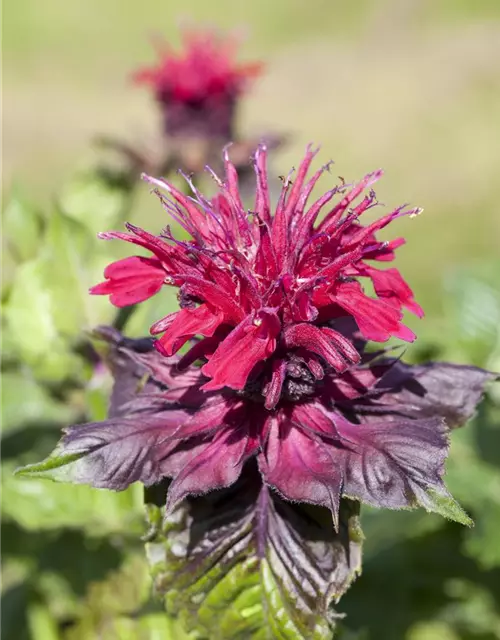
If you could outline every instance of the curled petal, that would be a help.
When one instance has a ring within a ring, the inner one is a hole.
[[[133,233],[118,232],[114,231],[106,232],[102,232],[98,234],[99,238],[106,240],[118,239],[131,243],[149,250],[159,260],[163,263],[169,264],[175,250],[161,239],[153,235],[134,225],[127,223],[126,228]]]
[[[202,368],[202,372],[208,377],[213,379],[202,388],[209,390],[215,390],[226,386],[236,389],[243,389],[254,366],[272,354],[276,347],[276,339],[279,333],[281,325],[275,312],[263,310],[256,315],[249,316],[234,329],[221,343],[206,365]]]
[[[90,289],[90,293],[96,295],[110,295],[110,302],[117,307],[124,307],[145,301],[157,293],[164,283],[167,274],[160,261],[155,258],[133,256],[114,262],[107,266],[104,272],[105,281],[94,286]]]
[[[195,362],[200,359],[207,358],[213,354],[222,339],[223,339],[224,335],[219,335],[218,331],[211,337],[205,338],[195,343],[179,360],[177,366],[180,371],[186,369]]]
[[[383,270],[368,267],[366,270],[367,274],[371,279],[373,283],[375,291],[378,297],[384,300],[396,308],[406,307],[410,311],[419,317],[423,317],[424,313],[420,305],[415,302],[413,292],[402,277],[399,271],[394,268]]]
[[[399,310],[381,300],[375,300],[365,295],[358,282],[346,282],[338,285],[332,295],[335,302],[353,316],[362,334],[366,339],[384,343],[392,336],[411,342],[416,338],[413,332],[400,322],[402,315]]]
[[[290,348],[304,348],[320,356],[338,371],[343,371],[352,363],[358,361],[360,356],[349,341],[339,333],[331,329],[325,328],[321,329],[310,324],[304,323],[300,323],[286,327],[283,333],[283,338],[286,346]]]
[[[271,410],[276,406],[280,398],[282,389],[286,374],[286,361],[281,359],[273,360],[271,380],[265,392],[265,398],[266,396],[265,405],[266,409]]]
[[[171,356],[175,353],[191,338],[196,335],[202,335],[207,337],[211,337],[223,321],[223,315],[216,311],[214,312],[207,304],[203,304],[194,309],[182,309],[171,316],[172,320],[168,325],[163,336],[155,342],[155,346],[163,355]],[[157,326],[154,330],[158,330]]]

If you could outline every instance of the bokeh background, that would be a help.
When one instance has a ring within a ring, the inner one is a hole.
[[[240,106],[238,128],[242,136],[271,131],[287,134],[287,143],[274,153],[272,164],[278,176],[297,164],[308,141],[322,144],[319,161],[336,160],[332,173],[353,180],[380,166],[387,172],[376,194],[390,207],[407,202],[425,207],[421,217],[396,223],[409,243],[399,251],[399,265],[427,313],[423,321],[408,320],[420,338],[407,352],[408,359],[441,358],[500,369],[500,3],[496,0],[266,0],[175,3],[155,0],[88,0],[84,2],[6,0],[3,11],[3,184],[4,188],[2,322],[3,334],[2,416],[3,496],[2,552],[4,568],[2,626],[5,639],[60,640],[181,638],[151,599],[139,535],[142,531],[141,490],[136,487],[118,496],[104,492],[12,478],[13,468],[48,455],[64,423],[104,415],[107,375],[82,358],[81,332],[99,321],[110,320],[106,301],[85,298],[87,285],[97,281],[108,256],[98,252],[95,231],[105,228],[122,203],[121,195],[89,182],[89,169],[103,158],[91,141],[101,133],[137,144],[158,134],[159,116],[149,93],[130,84],[131,71],[155,59],[149,37],[158,33],[174,44],[179,43],[179,25],[186,22],[239,30],[245,37],[240,59],[263,59],[267,69]],[[340,603],[339,610],[348,614],[340,636],[349,640],[489,640],[500,638],[500,397],[492,391],[471,426],[453,435],[448,474],[451,489],[478,523],[472,531],[424,513],[377,513],[366,509],[363,521],[366,539],[364,573]],[[127,205],[129,219],[158,231],[165,223],[161,209],[144,186]],[[149,307],[131,320],[130,333],[139,335],[159,313]],[[156,300],[164,312],[173,299]]]

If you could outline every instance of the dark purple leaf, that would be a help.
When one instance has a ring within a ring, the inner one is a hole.
[[[400,413],[412,417],[429,417],[442,416],[450,428],[459,427],[472,418],[489,382],[493,381],[498,375],[477,367],[438,362],[415,366],[405,364],[399,361],[395,363],[379,383],[379,387],[389,391],[381,397],[381,402],[389,404]]]
[[[111,396],[108,417],[115,417],[146,409],[152,413],[155,404],[161,407],[177,401],[181,398],[184,406],[200,405],[200,394],[190,390],[200,379],[200,370],[196,369],[186,372],[178,372],[175,366],[178,358],[168,358],[155,351],[151,338],[135,339],[126,338],[111,327],[100,327],[93,332],[94,345],[113,374],[114,384]]]
[[[238,482],[228,489],[211,493],[201,498],[189,498],[160,524],[156,537],[148,546],[148,555],[153,572],[156,591],[165,597],[168,614],[179,615],[188,629],[196,630],[204,637],[254,639],[265,637],[285,637],[290,640],[325,640],[331,637],[334,614],[329,605],[340,598],[360,570],[361,540],[356,503],[345,500],[340,505],[339,533],[334,532],[328,510],[308,505],[294,505],[282,500],[263,484],[252,463],[245,468]],[[160,509],[150,505],[152,518],[161,523]]]
[[[259,456],[259,465],[266,481],[288,500],[306,502],[330,508],[335,522],[340,495],[375,506],[394,509],[413,508],[419,505],[465,524],[470,524],[470,520],[450,496],[443,482],[444,466],[448,451],[447,428],[441,418],[387,420],[379,416],[377,422],[351,423],[340,414],[312,404],[296,406],[288,419],[271,427],[266,449]]]
[[[166,474],[166,465],[171,462],[169,454],[179,445],[168,437],[186,417],[184,412],[171,410],[154,416],[138,414],[130,418],[119,417],[102,422],[84,424],[67,428],[63,437],[55,450],[50,457],[40,463],[26,466],[18,472],[24,475],[49,477],[55,480],[91,485],[95,487],[122,490],[135,482],[140,481],[147,485],[159,482]],[[196,451],[196,442],[191,442],[193,456]]]
[[[138,340],[125,339],[119,332],[111,327],[98,327],[92,335],[96,348],[105,361],[113,376],[114,382],[109,404],[108,414],[109,418],[117,417],[128,412],[127,406],[139,391],[145,389],[149,391],[155,390],[159,385],[150,378],[150,372],[145,363],[148,359],[155,356],[155,352],[152,339],[146,338]],[[144,362],[139,361],[141,356]]]
[[[310,503],[330,509],[336,528],[338,525],[338,513],[343,482],[342,472],[335,450],[331,451],[327,445],[320,438],[316,439],[289,424],[278,428],[271,429],[265,456],[259,456],[259,465],[267,483],[289,500]]]
[[[198,495],[207,493],[215,489],[225,488],[236,482],[247,458],[255,453],[256,445],[249,446],[249,438],[244,429],[225,429],[219,431],[210,443],[206,444],[196,456],[191,458],[177,474],[168,491],[167,510],[170,511],[188,495]]]

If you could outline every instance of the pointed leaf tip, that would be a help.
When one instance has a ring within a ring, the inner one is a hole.
[[[468,527],[474,527],[474,522],[473,521],[454,498],[449,493],[445,493],[429,488],[426,493],[430,500],[421,501],[427,511],[436,513],[450,520]]]
[[[17,477],[41,477],[57,481],[71,481],[70,473],[57,473],[57,470],[77,461],[86,454],[82,452],[59,455],[56,450],[47,458],[40,462],[27,465],[15,469],[14,474]]]

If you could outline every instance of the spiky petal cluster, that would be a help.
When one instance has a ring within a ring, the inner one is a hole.
[[[248,87],[252,79],[259,75],[262,67],[261,63],[239,64],[235,61],[238,43],[235,37],[223,37],[212,31],[186,31],[183,35],[183,52],[177,53],[164,43],[158,47],[160,60],[157,65],[137,71],[134,76],[135,82],[151,85],[158,103],[165,108],[165,123],[166,131],[170,136],[191,135],[202,132],[210,137],[222,137],[227,143],[232,137],[232,123],[236,100]]]
[[[259,388],[269,410],[278,403],[285,380],[298,365],[317,381],[330,369],[341,373],[360,360],[359,352],[341,331],[346,319],[354,320],[363,338],[383,343],[393,336],[411,342],[415,336],[402,322],[404,307],[419,315],[423,313],[397,269],[377,269],[372,263],[392,261],[395,249],[405,241],[401,238],[388,242],[377,240],[376,233],[398,217],[417,214],[419,210],[400,207],[369,224],[361,224],[361,216],[378,203],[371,187],[383,173],[377,170],[353,186],[340,183],[309,205],[309,198],[325,167],[318,170],[309,180],[305,179],[316,152],[309,147],[294,179],[286,178],[274,213],[270,204],[265,147],[257,150],[254,163],[257,183],[255,204],[251,210],[246,210],[239,195],[237,174],[225,151],[225,180],[215,177],[220,193],[210,201],[193,187],[194,197],[188,197],[167,181],[148,177],[168,214],[192,237],[188,242],[176,241],[168,228],[158,237],[129,224],[130,233],[110,232],[99,234],[104,239],[120,238],[151,251],[152,257],[129,257],[109,265],[105,271],[106,280],[91,289],[93,294],[109,294],[114,305],[125,306],[146,300],[165,286],[178,286],[181,309],[159,320],[151,328],[152,335],[161,335],[154,344],[163,355],[171,356],[193,337],[203,336],[179,362],[182,368],[201,358],[206,361],[202,370],[207,379],[204,390]],[[362,279],[372,280],[375,297],[371,297],[363,290]]]

